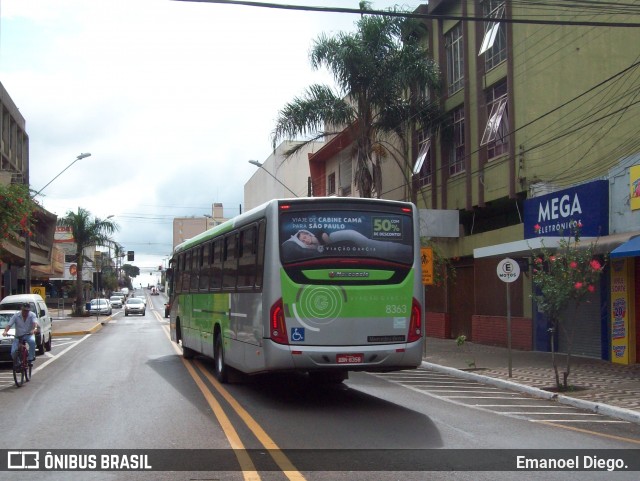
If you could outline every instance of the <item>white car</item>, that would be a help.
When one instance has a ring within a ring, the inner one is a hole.
[[[99,299],[91,299],[89,306],[89,314],[92,315],[112,315],[112,306],[109,300],[101,298]]]
[[[18,294],[7,296],[0,301],[0,310],[8,310],[14,313],[20,310],[23,302],[29,302],[31,307],[31,311],[35,313],[41,329],[36,333],[36,345],[38,354],[42,355],[47,351],[51,351],[52,325],[52,317],[50,316],[48,307],[40,295],[36,294]]]
[[[123,297],[118,296],[114,295],[115,296],[111,296],[109,300],[113,308],[122,308],[123,306]]]
[[[124,307],[125,311],[125,316],[127,316],[131,313],[132,314],[140,314],[144,316],[146,310],[146,306],[143,300],[139,298],[132,297],[128,299],[125,303]]]

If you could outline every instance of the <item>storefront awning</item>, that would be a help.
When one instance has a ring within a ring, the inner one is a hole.
[[[640,256],[640,233],[636,233],[638,234],[616,248],[610,253],[610,257],[614,258],[625,257],[631,257]]]
[[[559,245],[561,237],[546,237],[543,236],[534,238],[505,243],[474,249],[474,258],[505,256],[518,257],[527,257],[535,254],[544,248],[549,249],[556,249]],[[596,238],[583,238],[581,243],[590,242]]]
[[[541,237],[521,240],[474,249],[474,258],[506,256],[517,257],[526,257],[537,254],[543,247],[552,250],[558,248],[561,237]],[[579,245],[588,246],[595,242],[594,254],[606,254],[611,253],[611,257],[619,257],[640,256],[640,231],[634,231],[632,232],[619,233],[598,237],[581,237]],[[622,253],[618,253],[618,250],[629,244],[629,248]]]

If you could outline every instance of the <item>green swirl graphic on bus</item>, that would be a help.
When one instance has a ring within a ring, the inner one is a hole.
[[[317,286],[308,285],[300,287],[296,297],[295,310],[298,318],[302,318],[316,325],[327,325],[334,321],[340,314],[342,310],[344,302],[346,302],[346,295],[343,288],[339,286]]]

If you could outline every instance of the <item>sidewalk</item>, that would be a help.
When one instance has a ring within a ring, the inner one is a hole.
[[[91,334],[97,331],[109,320],[111,316],[100,316],[97,319],[96,316],[86,317],[72,317],[70,309],[65,312],[53,317],[52,324],[52,337],[63,337],[67,336]]]
[[[466,342],[462,347],[457,346],[454,339],[427,338],[422,367],[428,369],[528,394],[535,397],[553,399],[565,404],[640,424],[640,364],[627,366],[590,358],[572,357],[571,372],[568,382],[575,389],[565,393],[554,393],[555,379],[550,353],[512,350],[511,355],[511,377],[509,377],[509,349]],[[109,320],[109,316],[74,318],[67,312],[63,317],[53,318],[53,335],[57,337],[89,334],[98,331]],[[557,361],[560,372],[564,369],[564,356],[558,355]]]
[[[551,390],[556,386],[551,353],[511,350],[511,377],[509,377],[509,352],[507,348],[489,346],[467,342],[462,346],[457,346],[455,339],[447,339],[427,338],[423,366],[424,368],[478,381],[548,399],[556,399],[558,402],[636,423],[640,423],[640,364],[626,366],[601,360],[581,357],[572,357],[570,375],[567,382],[574,390],[557,394]],[[565,359],[563,355],[556,355],[560,376],[565,367]]]

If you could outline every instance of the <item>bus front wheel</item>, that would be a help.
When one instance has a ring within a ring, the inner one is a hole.
[[[215,337],[214,350],[214,363],[215,375],[218,381],[222,383],[228,383],[228,369],[225,363],[224,358],[224,353],[222,339],[220,333]]]

